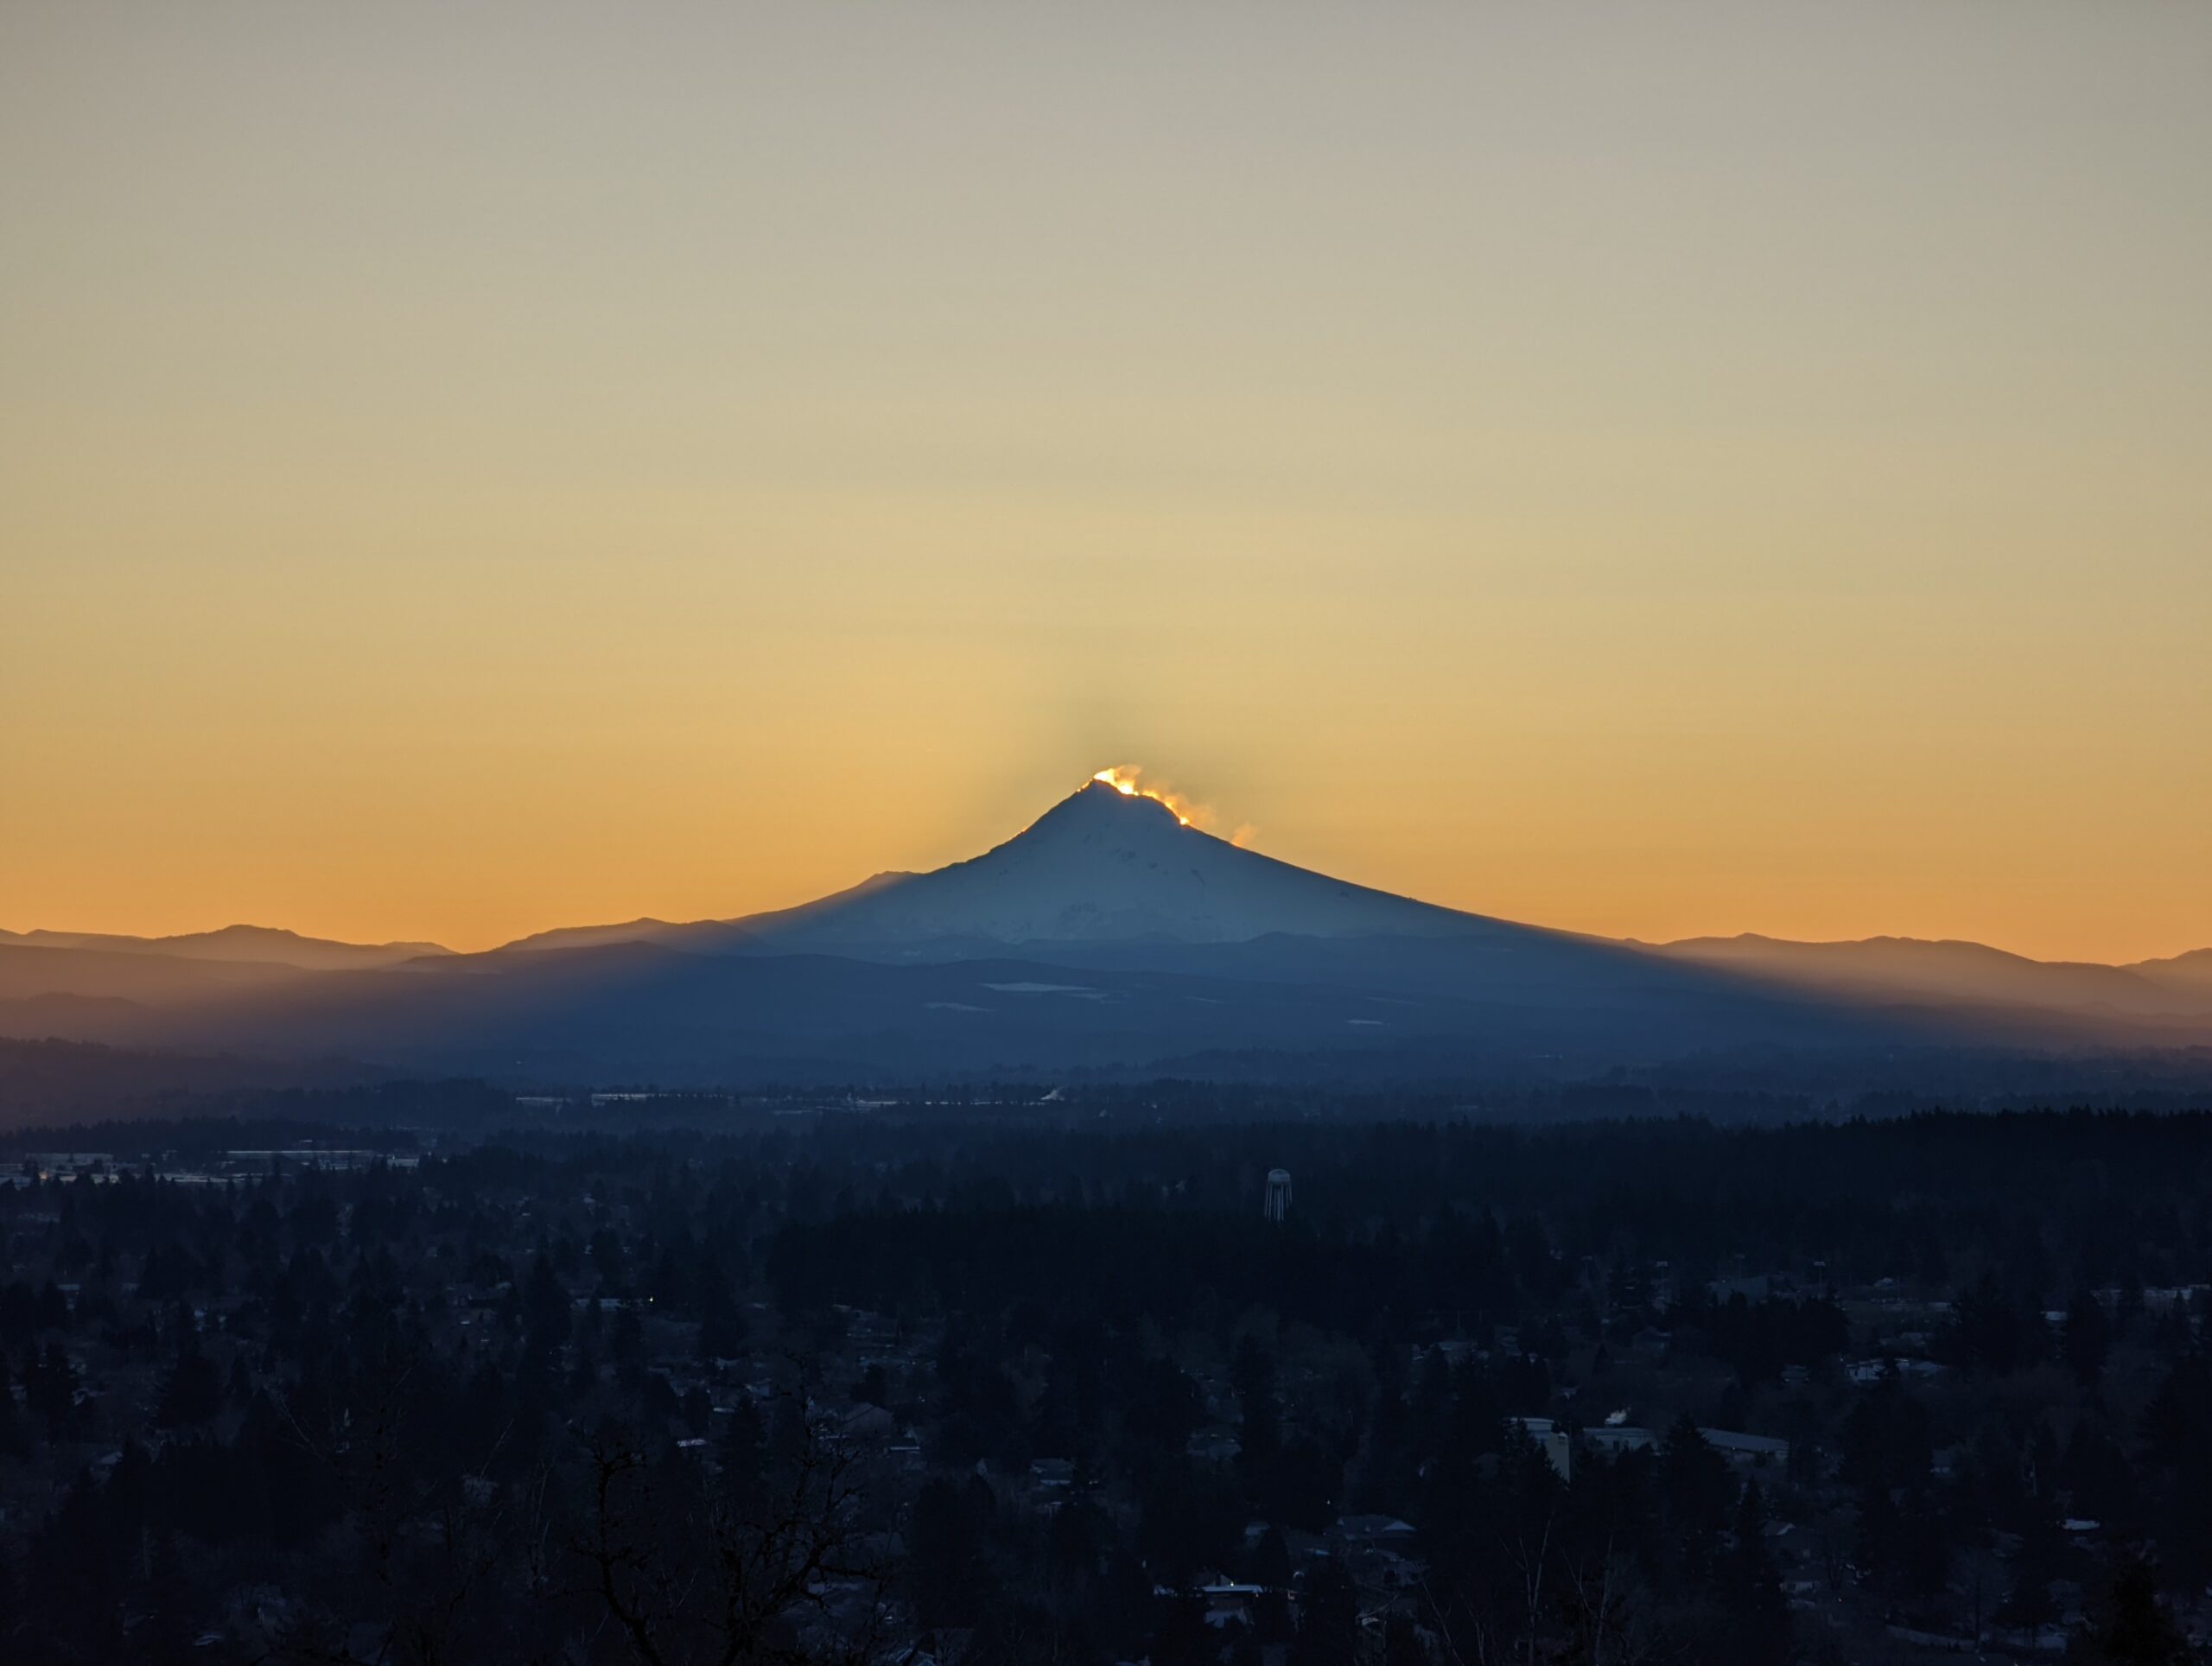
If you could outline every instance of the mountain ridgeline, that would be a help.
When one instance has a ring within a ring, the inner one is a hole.
[[[57,932],[0,933],[0,1034],[491,1075],[514,1080],[715,1083],[937,1079],[1042,1074],[1438,1080],[1569,1079],[1708,1058],[1789,1056],[1815,1077],[1905,1051],[1960,1047],[2009,1052],[2201,1048],[2212,1042],[2212,953],[2127,967],[2049,964],[1963,943],[1793,944],[1749,937],[1649,946],[1554,932],[1438,906],[1302,869],[1188,827],[1164,804],[1093,782],[986,854],[927,874],[889,873],[803,906],[728,920],[633,922],[553,931],[486,953],[458,956],[430,944],[344,944],[253,926],[156,940]]]

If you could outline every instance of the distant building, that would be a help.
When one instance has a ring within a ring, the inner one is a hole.
[[[1057,1458],[1042,1458],[1033,1460],[1029,1468],[1033,1485],[1041,1490],[1065,1492],[1072,1487],[1076,1474],[1076,1466],[1072,1460]]]
[[[1558,1428],[1553,1419],[1535,1416],[1520,1416],[1508,1420],[1518,1426],[1539,1447],[1554,1471],[1564,1479],[1572,1480],[1573,1438],[1568,1431]],[[1643,1436],[1648,1443],[1647,1431],[1637,1430],[1634,1434]],[[1608,1430],[1609,1434],[1618,1434],[1624,1431]]]
[[[1245,1627],[1253,1624],[1254,1606],[1265,1591],[1258,1585],[1232,1581],[1216,1578],[1200,1584],[1197,1590],[1205,1605],[1204,1618],[1210,1626],[1224,1627],[1233,1622]]]
[[[1234,1460],[1242,1452],[1241,1443],[1233,1432],[1224,1427],[1201,1429],[1192,1434],[1186,1443],[1185,1450],[1188,1456],[1201,1463],[1211,1465],[1222,1465]]]
[[[1624,1451],[1656,1447],[1662,1438],[1653,1430],[1613,1421],[1614,1414],[1602,1426],[1584,1428],[1575,1434],[1559,1428],[1551,1418],[1522,1415],[1508,1420],[1522,1429],[1536,1443],[1562,1479],[1572,1479],[1573,1451],[1577,1441],[1616,1458]],[[1708,1444],[1731,1463],[1747,1466],[1786,1466],[1790,1445],[1786,1440],[1702,1427],[1698,1431]]]
[[[1790,1443],[1783,1439],[1714,1428],[1701,1428],[1700,1432],[1709,1444],[1731,1462],[1751,1466],[1785,1466],[1788,1460]]]
[[[1385,1514],[1353,1514],[1338,1517],[1333,1525],[1333,1533],[1348,1548],[1399,1548],[1413,1544],[1417,1536],[1415,1528],[1402,1520]]]

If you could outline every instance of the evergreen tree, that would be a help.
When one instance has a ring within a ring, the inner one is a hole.
[[[0,1350],[0,1459],[20,1458],[27,1454],[29,1446],[14,1400],[12,1375],[4,1350]]]
[[[973,1625],[982,1617],[994,1582],[985,1555],[984,1533],[987,1522],[978,1515],[977,1501],[965,1490],[943,1479],[925,1485],[913,1504],[908,1542],[908,1578],[918,1623],[926,1627]]]
[[[213,1421],[221,1408],[223,1396],[221,1382],[213,1364],[201,1351],[197,1329],[189,1309],[181,1307],[177,1315],[175,1355],[160,1389],[155,1420],[156,1428],[171,1429],[204,1425]]]
[[[1725,1529],[1736,1486],[1721,1454],[1707,1441],[1687,1412],[1675,1421],[1659,1451],[1657,1474],[1659,1496],[1671,1522],[1691,1547],[1700,1546]]]
[[[2054,1504],[2047,1498],[2031,1503],[2020,1531],[2020,1547],[2013,1559],[2008,1588],[1998,1616],[2006,1625],[2021,1627],[2038,1626],[2056,1618],[2059,1611],[2050,1594],[2050,1583],[2063,1574],[2066,1547],[2061,1523]]]
[[[1279,1528],[1270,1525],[1262,1534],[1255,1548],[1250,1571],[1251,1580],[1263,1588],[1255,1606],[1254,1626],[1259,1641],[1264,1644],[1287,1643],[1294,1634],[1289,1597],[1294,1574],[1287,1543]]]
[[[1150,1644],[1147,1656],[1152,1666],[1220,1666],[1220,1636],[1207,1624],[1202,1602],[1196,1595],[1181,1595],[1166,1603]]]
[[[1427,1653],[1413,1623],[1402,1615],[1392,1613],[1386,1622],[1383,1643],[1383,1666],[1428,1666]]]
[[[749,1331],[746,1320],[721,1270],[710,1265],[701,1273],[698,1291],[701,1322],[696,1343],[696,1356],[702,1361],[737,1358],[743,1353]]]
[[[567,1289],[562,1285],[547,1253],[541,1250],[533,1262],[522,1306],[525,1338],[524,1376],[535,1383],[549,1377],[573,1328],[572,1300]]]
[[[2094,1384],[2102,1373],[2111,1345],[2111,1321],[2101,1302],[2091,1290],[2085,1288],[2077,1293],[2067,1308],[2063,1337],[2063,1352],[2067,1364],[2084,1387]]]
[[[1901,1518],[1887,1485],[1872,1484],[1863,1490],[1858,1505],[1851,1557],[1854,1565],[1878,1587],[1886,1588],[1894,1584],[1897,1543]]]
[[[1275,1399],[1275,1362],[1255,1337],[1248,1333],[1240,1342],[1230,1364],[1230,1383],[1237,1395],[1242,1421],[1239,1460],[1249,1475],[1260,1473],[1271,1466],[1281,1443],[1280,1412]]]
[[[24,1372],[25,1403],[44,1421],[50,1440],[61,1440],[73,1434],[77,1421],[75,1397],[79,1377],[59,1339],[50,1339]]]
[[[155,1540],[149,1553],[149,1571],[145,1591],[147,1615],[133,1636],[134,1657],[151,1666],[182,1666],[192,1658],[195,1630],[191,1588],[181,1563],[175,1535],[163,1531]]]
[[[1732,1543],[1722,1570],[1722,1597],[1741,1647],[1738,1658],[1744,1666],[1779,1666],[1791,1656],[1791,1625],[1786,1598],[1764,1534],[1764,1511],[1761,1492],[1755,1481],[1746,1483],[1738,1504]]]
[[[2082,1658],[2095,1666],[2178,1666],[2190,1657],[2187,1645],[2158,1598],[2155,1576],[2150,1563],[2138,1554],[2123,1557],[2108,1586],[2094,1626],[2082,1642]]]
[[[1948,1577],[1951,1561],[1950,1542],[1936,1499],[1924,1485],[1910,1490],[1902,1508],[1894,1565],[1905,1594],[1916,1599],[1940,1595]]]
[[[1325,1557],[1306,1574],[1301,1586],[1298,1626],[1290,1652],[1291,1666],[1356,1666],[1359,1643],[1357,1593],[1349,1574],[1334,1557]]]

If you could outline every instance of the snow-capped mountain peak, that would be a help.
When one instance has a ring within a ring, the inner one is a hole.
[[[876,945],[957,939],[1007,943],[1162,938],[1194,943],[1238,941],[1273,933],[1328,937],[1450,933],[1481,929],[1480,919],[1341,881],[1235,846],[1189,824],[1166,802],[1096,779],[1046,811],[1020,835],[976,858],[778,916],[744,922],[751,931],[794,946]]]

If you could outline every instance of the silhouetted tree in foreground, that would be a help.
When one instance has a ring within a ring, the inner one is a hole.
[[[2156,1580],[2151,1564],[2139,1555],[2128,1555],[2117,1567],[2093,1628],[2069,1656],[2100,1666],[2177,1666],[2190,1657],[2190,1650],[2158,1597]]]
[[[883,1568],[859,1522],[861,1491],[854,1456],[839,1444],[826,1421],[791,1407],[788,1437],[772,1443],[759,1485],[715,1490],[702,1466],[682,1451],[654,1458],[618,1427],[603,1426],[589,1445],[588,1518],[570,1547],[591,1590],[645,1666],[749,1666],[750,1663],[861,1662],[874,1653],[884,1612]]]

